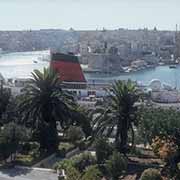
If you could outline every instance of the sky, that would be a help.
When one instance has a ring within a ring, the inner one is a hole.
[[[0,0],[0,30],[16,30],[39,29],[47,29],[51,28],[62,29],[67,29],[72,28],[76,30],[85,30],[102,29],[103,27],[107,29],[116,29],[120,28],[137,29],[146,27],[150,29],[154,28],[155,26],[159,29],[164,30],[175,30],[176,24],[180,24],[180,0]]]

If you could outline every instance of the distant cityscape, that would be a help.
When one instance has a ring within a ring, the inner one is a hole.
[[[35,31],[31,30],[27,31],[0,31],[0,47],[3,52],[10,52],[33,51],[49,49],[55,51],[64,53],[71,52],[79,56],[80,63],[83,64],[88,65],[87,71],[89,72],[94,71],[111,73],[118,72],[136,70],[155,66],[159,64],[169,64],[175,61],[179,62],[178,58],[180,57],[180,33],[177,31],[159,31],[156,27],[152,30],[145,29],[133,30],[122,29],[114,30],[108,30],[104,29],[100,31],[99,30],[85,31],[76,31],[71,28],[69,31],[63,30],[48,29]]]

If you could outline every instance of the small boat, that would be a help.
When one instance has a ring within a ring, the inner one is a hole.
[[[124,72],[128,73],[133,71],[133,69],[131,68],[129,68],[124,71]]]
[[[173,65],[169,65],[169,68],[176,68],[178,66],[175,64],[171,64]]]
[[[159,65],[161,66],[166,65],[162,62],[160,62]]]
[[[35,60],[32,62],[37,63],[39,63]]]

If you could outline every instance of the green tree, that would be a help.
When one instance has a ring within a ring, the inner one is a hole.
[[[19,115],[18,106],[18,98],[11,96],[6,107],[6,109],[4,113],[3,114],[2,120],[2,124],[7,124],[11,122],[18,122],[18,120],[22,117]]]
[[[107,162],[106,164],[107,168],[108,171],[110,175],[113,179],[113,180],[117,180],[127,169],[127,160],[123,155],[118,152],[114,152],[113,154]]]
[[[143,107],[139,110],[139,114],[138,133],[144,140],[144,144],[148,144],[147,143],[151,144],[153,139],[157,136],[159,137],[164,136],[172,135],[174,132],[175,128],[180,128],[180,112],[173,109],[154,108],[152,107]]]
[[[44,68],[43,73],[36,69],[32,74],[33,78],[30,79],[30,83],[23,91],[23,93],[20,98],[21,100],[19,104],[19,108],[20,112],[23,116],[23,121],[29,126],[33,129],[38,130],[38,136],[40,144],[40,150],[44,150],[53,151],[58,148],[57,129],[57,122],[59,122],[62,128],[66,128],[70,123],[70,119],[71,115],[70,110],[74,103],[73,97],[68,94],[61,89],[61,84],[60,79],[57,73],[50,68]]]
[[[69,166],[67,167],[65,173],[66,171],[67,180],[81,180],[80,176],[81,178],[81,176],[80,172],[75,168],[73,166]]]
[[[86,168],[88,169],[86,169],[84,174],[81,179],[82,180],[101,180],[102,178],[102,174],[98,168],[98,166],[97,165],[93,165],[88,167]]]
[[[5,112],[9,102],[10,98],[11,95],[9,90],[2,87],[1,86],[0,93],[0,119],[1,121],[2,119],[3,112],[4,114]],[[3,124],[3,123],[4,122],[0,121],[0,126],[4,125]]]
[[[84,134],[81,128],[77,126],[70,126],[68,130],[67,131],[67,136],[69,141],[74,144],[77,144],[77,142],[83,139],[84,135]]]
[[[109,97],[103,102],[104,106],[97,107],[97,108],[94,113],[93,123],[94,125],[95,130],[98,135],[105,135],[109,137],[109,136],[114,134],[115,132],[115,141],[116,147],[120,152],[125,153],[126,153],[128,145],[128,131],[131,130],[132,136],[132,144],[134,144],[134,135],[133,124],[136,124],[136,115],[137,107],[135,107],[135,103],[138,99],[138,96],[136,92],[136,88],[134,84],[129,80],[127,81],[118,81],[113,84]]]
[[[151,169],[146,169],[142,174],[140,180],[162,180],[163,179],[160,174],[160,173],[157,169],[153,169],[149,168]]]
[[[80,126],[82,129],[84,133],[86,138],[87,138],[92,135],[92,128],[90,123],[91,121],[91,117],[89,117],[89,111],[86,109],[82,107],[77,105],[73,112],[72,113],[73,124],[77,126]]]
[[[95,149],[96,153],[97,161],[99,164],[103,163],[108,159],[110,155],[112,155],[113,148],[110,144],[109,142],[108,144],[108,140],[104,138],[100,138],[96,140],[95,145]]]
[[[27,141],[30,137],[30,133],[25,127],[17,125],[18,124],[13,123],[9,123],[9,124],[4,125],[0,132],[0,156],[5,160],[11,155],[17,151],[19,147],[21,141],[22,142]]]

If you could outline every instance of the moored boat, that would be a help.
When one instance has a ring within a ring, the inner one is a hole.
[[[178,66],[176,64],[173,64],[169,65],[169,68],[176,68]]]

